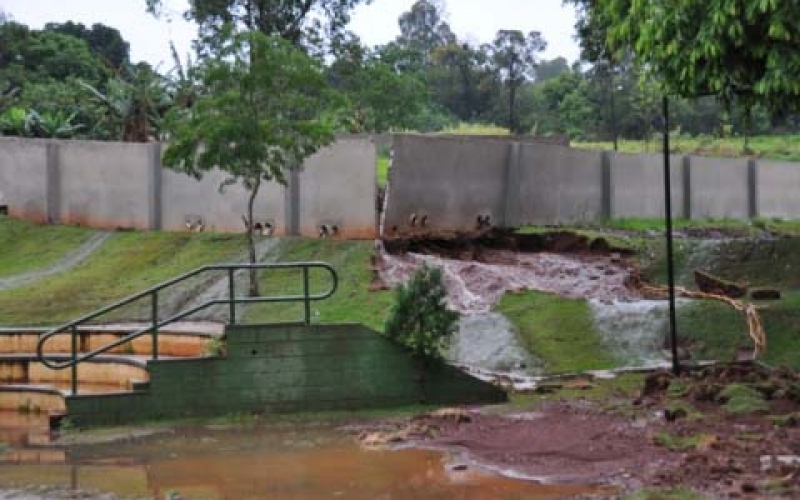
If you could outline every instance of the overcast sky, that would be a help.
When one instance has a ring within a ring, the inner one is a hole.
[[[145,0],[0,0],[0,8],[17,21],[38,29],[48,22],[63,22],[69,20],[89,25],[98,22],[117,28],[131,45],[131,56],[134,61],[146,60],[155,65],[172,66],[168,43],[173,40],[182,54],[187,54],[196,29],[179,16],[186,8],[188,0],[165,0],[169,10],[174,13],[171,20],[157,20],[145,12]],[[460,38],[478,42],[490,42],[498,29],[539,30],[550,45],[544,55],[548,59],[563,56],[571,62],[579,57],[579,48],[573,38],[575,15],[572,7],[562,5],[562,0],[448,0],[447,5],[448,19],[452,29]],[[399,32],[397,20],[402,13],[408,10],[415,0],[373,0],[372,5],[362,5],[355,12],[351,27],[367,45],[382,44],[395,38]]]

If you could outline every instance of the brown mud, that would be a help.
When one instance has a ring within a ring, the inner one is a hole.
[[[558,484],[575,482],[613,485],[624,491],[685,486],[714,499],[800,499],[800,374],[785,370],[773,370],[752,363],[700,367],[677,378],[666,372],[658,372],[647,377],[640,389],[632,392],[614,392],[612,396],[596,399],[557,394],[509,414],[488,409],[440,411],[419,416],[382,433],[362,434],[362,442],[380,443],[382,435],[389,444],[407,443],[419,447],[462,451],[475,463],[511,474]],[[733,400],[742,397],[743,386],[758,395],[749,407]]]

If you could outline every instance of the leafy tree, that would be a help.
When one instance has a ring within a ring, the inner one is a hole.
[[[464,122],[483,119],[491,111],[493,103],[500,90],[488,62],[490,56],[480,47],[474,47],[466,43],[451,43],[437,48],[433,55],[433,64],[428,73],[428,80],[431,92],[436,102],[444,106],[455,116]]]
[[[387,335],[409,348],[414,355],[426,360],[442,360],[443,351],[455,329],[459,317],[458,313],[448,310],[446,304],[446,289],[443,282],[441,269],[424,266],[414,273],[407,284],[399,287],[396,292],[396,299],[385,328]]]
[[[715,95],[729,108],[737,102],[745,114],[744,122],[749,122],[754,104],[761,103],[772,109],[793,110],[800,108],[800,39],[796,35],[800,25],[800,3],[774,0],[722,0],[711,2],[700,0],[666,1],[597,0],[589,3],[588,14],[591,18],[604,19],[607,27],[605,45],[614,55],[629,50],[644,70],[655,77],[668,93],[685,97]]]
[[[567,61],[564,57],[558,57],[551,60],[545,60],[541,61],[536,69],[536,82],[543,82],[557,77],[570,71],[570,67]]]
[[[274,181],[285,184],[287,170],[299,168],[305,159],[334,140],[335,124],[332,114],[323,111],[330,108],[331,101],[321,64],[284,40],[251,31],[237,34],[227,29],[221,39],[219,54],[200,60],[194,72],[204,90],[190,108],[175,108],[169,112],[165,123],[171,140],[164,154],[164,164],[199,178],[206,172],[218,167],[228,174],[229,178],[221,187],[241,182],[249,193],[247,208],[247,233],[250,262],[256,263],[253,206],[263,183]],[[254,269],[250,276],[250,294],[259,295],[256,273]]]
[[[424,82],[412,73],[400,73],[376,58],[364,53],[363,46],[359,48],[354,47],[349,56],[341,57],[332,64],[328,71],[328,76],[332,86],[347,96],[351,109],[350,132],[383,132],[391,130],[405,130],[413,128],[427,101],[427,95]]]
[[[251,31],[259,31],[263,34],[282,38],[296,45],[308,48],[321,46],[326,36],[334,40],[341,36],[350,20],[350,14],[353,8],[362,3],[370,3],[372,0],[192,0],[185,16],[199,24],[203,41],[213,46],[219,34],[223,33],[226,25],[233,24]],[[148,11],[156,15],[160,14],[163,8],[164,0],[146,0]]]
[[[148,142],[158,137],[162,116],[169,107],[171,102],[167,93],[165,79],[144,62],[134,66],[125,66],[124,77],[114,77],[107,82],[105,92],[88,84],[83,84],[96,105],[105,111],[95,125],[103,131],[106,139],[130,142]],[[94,132],[99,135],[99,129]]]
[[[396,44],[414,56],[414,62],[418,69],[426,67],[431,65],[434,51],[438,48],[446,45],[456,43],[456,38],[450,27],[444,20],[444,2],[433,0],[418,0],[412,5],[411,10],[401,15],[398,22],[401,34],[397,37]]]
[[[81,23],[75,23],[70,20],[65,23],[46,23],[44,30],[69,35],[86,41],[90,48],[105,64],[114,69],[119,69],[130,63],[130,48],[129,43],[125,41],[117,29],[98,23],[88,28]]]
[[[508,93],[508,123],[510,130],[514,133],[521,133],[520,125],[516,113],[517,92],[525,82],[534,78],[537,64],[537,54],[545,50],[547,44],[539,32],[533,31],[526,36],[519,30],[499,30],[491,48],[492,59],[497,72],[501,79],[505,83]]]

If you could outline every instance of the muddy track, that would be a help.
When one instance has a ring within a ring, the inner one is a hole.
[[[4,291],[25,286],[47,277],[67,271],[79,265],[88,259],[91,255],[105,244],[111,237],[113,233],[101,232],[93,235],[86,243],[51,266],[22,274],[0,279],[0,291]]]

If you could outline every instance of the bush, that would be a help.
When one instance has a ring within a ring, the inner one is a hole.
[[[396,301],[392,308],[385,330],[388,336],[405,346],[416,356],[425,359],[440,360],[452,334],[455,330],[459,314],[446,308],[446,290],[442,278],[442,273],[440,269],[424,266],[411,277],[407,284],[398,288],[396,292]]]

